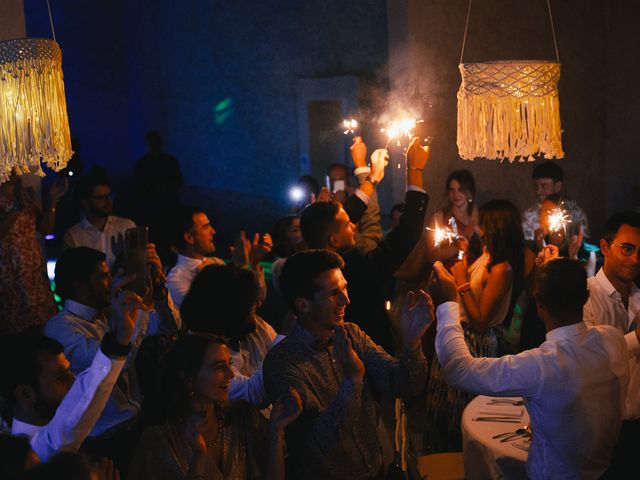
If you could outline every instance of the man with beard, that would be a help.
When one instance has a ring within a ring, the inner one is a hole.
[[[90,365],[103,339],[113,328],[116,314],[110,302],[111,275],[102,252],[85,247],[76,247],[63,252],[57,262],[55,270],[56,293],[64,300],[64,309],[45,323],[43,334],[60,342],[74,374],[78,374]],[[112,458],[121,472],[125,472],[139,433],[137,422],[141,407],[142,397],[134,360],[145,336],[176,333],[180,328],[180,317],[162,283],[162,265],[154,247],[149,243],[147,253],[147,261],[150,266],[150,289],[145,297],[146,311],[140,311],[136,319],[135,333],[126,366],[119,377],[103,412],[93,428],[84,448],[88,451]],[[114,282],[114,290],[122,289],[118,282]],[[115,291],[116,296],[123,291]]]
[[[225,265],[208,265],[195,278],[181,306],[181,317],[190,331],[220,335],[228,338],[228,344],[233,364],[234,377],[230,383],[229,400],[244,400],[259,408],[265,408],[269,403],[263,384],[262,371],[262,363],[270,348],[284,337],[277,335],[273,328],[256,314],[256,308],[259,303],[259,284],[252,272],[232,264]]]
[[[79,184],[76,191],[84,213],[84,218],[78,223],[69,228],[65,234],[63,242],[63,249],[83,246],[98,250],[106,254],[107,265],[112,268],[118,254],[123,250],[125,230],[136,226],[132,220],[112,215],[113,209],[113,194],[105,172],[100,169],[93,169]]]
[[[224,265],[225,261],[212,255],[215,251],[214,236],[216,232],[204,210],[196,206],[186,205],[179,208],[177,214],[172,221],[174,228],[173,246],[177,249],[178,254],[176,265],[168,272],[166,285],[175,304],[180,308],[185,297],[196,275],[205,267],[209,265]],[[255,234],[252,242],[247,238],[243,230],[232,248],[232,262],[238,266],[253,271],[260,285],[260,302],[266,297],[266,287],[264,271],[260,263],[265,256],[271,251],[272,240],[269,234],[261,235]]]
[[[28,437],[32,448],[42,462],[61,452],[75,452],[90,432],[105,406],[115,383],[124,366],[129,352],[136,325],[137,310],[145,308],[140,297],[130,291],[121,290],[127,280],[123,280],[114,291],[112,299],[114,310],[114,329],[104,336],[88,367],[75,376],[59,342],[41,335],[25,333],[4,338],[0,376],[0,394],[6,401],[4,419],[10,427],[12,435],[24,435]]]
[[[640,291],[633,281],[640,273],[640,213],[630,211],[615,214],[607,220],[600,243],[600,247],[604,260],[604,265],[595,276],[588,279],[588,285],[590,296],[584,308],[584,322],[588,325],[613,325],[624,334],[629,354],[630,368],[630,380],[625,403],[624,419],[618,443],[612,455],[611,466],[607,478],[623,478],[631,465],[634,467],[637,441],[640,435]]]

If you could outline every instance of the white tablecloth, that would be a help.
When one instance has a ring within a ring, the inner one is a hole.
[[[488,401],[495,397],[479,396],[473,399],[465,409],[463,413],[461,426],[462,434],[465,474],[467,480],[482,479],[482,480],[499,478],[512,479],[521,479],[526,478],[525,467],[528,453],[512,444],[521,438],[505,442],[491,438],[495,435],[505,432],[513,432],[518,428],[529,424],[529,417],[525,408],[523,415],[518,423],[510,423],[479,421],[473,421],[472,419],[481,416],[491,416],[485,413],[480,413],[487,405]],[[516,400],[522,400],[517,397],[507,397]]]

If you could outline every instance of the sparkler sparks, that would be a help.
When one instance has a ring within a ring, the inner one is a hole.
[[[343,133],[346,134],[353,134],[358,127],[358,123],[356,119],[350,118],[351,119],[347,119],[343,120],[343,128],[345,129]]]
[[[436,223],[435,229],[427,228],[434,232],[434,247],[440,247],[445,241],[450,244],[458,240],[459,236],[455,219],[453,217],[449,219],[449,226],[439,227]]]
[[[385,149],[387,148],[391,140],[398,139],[398,146],[400,137],[407,137],[411,138],[413,135],[413,131],[419,121],[413,118],[403,118],[391,122],[389,125],[381,129],[381,132],[386,133],[388,137],[387,146],[386,144]]]
[[[548,224],[550,231],[554,232],[558,232],[562,230],[566,231],[567,224],[571,222],[571,218],[569,214],[564,210],[560,206],[548,211]]]

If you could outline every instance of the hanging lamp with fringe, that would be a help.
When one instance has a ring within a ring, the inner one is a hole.
[[[67,113],[63,78],[61,49],[55,40],[26,38],[0,42],[0,183],[7,181],[12,172],[20,174],[31,172],[44,177],[40,161],[55,171],[64,168],[73,154]]]
[[[457,144],[460,157],[466,160],[484,158],[502,161],[533,161],[536,155],[542,155],[547,158],[563,158],[558,83],[560,76],[560,64],[550,6],[548,2],[557,61],[539,60],[515,60],[469,63],[462,63],[471,6],[470,0],[459,68],[463,79],[458,93]]]

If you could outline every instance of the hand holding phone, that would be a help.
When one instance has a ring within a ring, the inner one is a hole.
[[[148,228],[144,226],[128,228],[125,232],[124,257],[124,272],[126,276],[135,275],[134,279],[130,285],[130,289],[142,297],[146,295],[148,274],[147,263]]]

